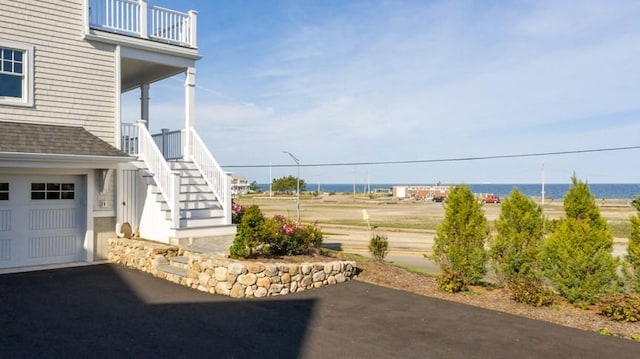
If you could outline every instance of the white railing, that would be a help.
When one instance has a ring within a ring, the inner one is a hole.
[[[154,141],[166,160],[177,160],[183,158],[183,147],[185,131],[179,130],[169,131],[169,129],[162,129],[161,133],[152,135]]]
[[[187,14],[159,7],[151,7],[149,13],[150,20],[149,25],[149,37],[153,39],[175,43],[195,46],[195,31],[191,31],[195,28],[195,13],[192,11]]]
[[[120,149],[124,152],[130,155],[138,155],[138,126],[135,124],[125,123],[121,123],[121,145]]]
[[[190,128],[186,135],[191,137],[189,142],[191,147],[188,152],[191,154],[191,159],[198,168],[205,179],[207,183],[218,199],[224,210],[226,224],[231,224],[231,187],[230,174],[224,171],[211,154],[200,137],[193,128]]]
[[[139,156],[144,162],[148,169],[152,174],[157,186],[170,209],[173,223],[173,228],[179,228],[179,207],[180,177],[179,172],[172,171],[154,141],[150,134],[145,127],[143,122],[139,122],[138,125],[138,152]]]
[[[196,48],[197,11],[191,11],[184,13],[155,6],[148,6],[147,0],[86,0],[88,11],[88,19],[90,28],[128,35]]]

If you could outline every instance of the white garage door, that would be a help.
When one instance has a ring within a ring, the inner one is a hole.
[[[84,176],[68,176],[0,175],[0,268],[40,265],[81,261],[86,258],[83,246],[86,228],[86,186]]]

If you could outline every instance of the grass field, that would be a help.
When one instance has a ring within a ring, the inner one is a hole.
[[[336,194],[313,198],[305,195],[301,200],[300,207],[300,217],[302,222],[332,225],[355,226],[365,228],[369,225],[390,230],[435,230],[444,217],[444,204],[429,201],[395,200],[390,197],[371,199],[361,197],[356,199],[352,195],[342,194]],[[245,196],[236,201],[243,205],[257,204],[265,216],[282,215],[289,218],[296,218],[297,212],[295,197],[271,197],[262,196]],[[609,201],[610,205],[600,206],[601,215],[607,219],[615,238],[628,238],[630,231],[629,217],[636,214],[635,209],[623,201]],[[564,210],[560,201],[544,204],[543,211],[545,216],[549,219],[556,219],[564,217]],[[485,204],[483,208],[489,223],[492,228],[500,213],[500,204]],[[369,223],[363,218],[363,209],[368,216]]]

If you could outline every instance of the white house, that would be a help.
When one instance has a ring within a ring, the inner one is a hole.
[[[248,194],[250,190],[250,185],[246,177],[232,173],[231,178],[231,191],[233,196],[240,196]]]
[[[230,175],[223,171],[200,138],[195,128],[195,63],[200,57],[197,46],[196,11],[181,12],[152,6],[152,0],[1,0],[0,5],[0,209],[0,269],[94,261],[106,257],[107,239],[114,236],[117,224],[127,222],[144,238],[167,243],[185,243],[195,238],[227,238],[235,234],[235,226],[231,224],[231,196]],[[185,118],[176,118],[176,130],[149,134],[149,89],[157,82],[179,74],[184,76]],[[128,91],[140,91],[140,118],[120,118],[121,95]]]

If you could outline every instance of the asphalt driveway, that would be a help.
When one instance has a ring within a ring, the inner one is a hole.
[[[26,273],[0,275],[0,357],[21,358],[89,357],[94,358],[146,357],[161,358],[527,358],[640,358],[640,342],[600,335],[483,309],[380,287],[356,281],[282,297],[242,300],[205,294],[119,266],[106,264],[93,266]]]

